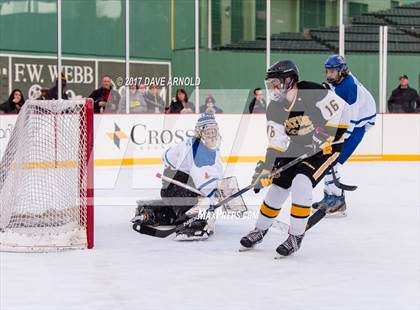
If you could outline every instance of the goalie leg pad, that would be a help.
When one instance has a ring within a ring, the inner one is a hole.
[[[205,240],[214,233],[214,229],[215,223],[214,217],[210,217],[210,218],[206,220],[202,219],[198,219],[183,227],[176,231],[176,236],[174,240],[179,241],[188,241],[201,240]]]

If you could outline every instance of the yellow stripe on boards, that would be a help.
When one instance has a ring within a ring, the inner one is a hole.
[[[12,164],[10,168],[12,170],[17,170],[21,169],[26,170],[50,169],[72,169],[80,167],[78,161],[74,160],[62,160],[60,161],[51,161],[29,162],[16,164]]]
[[[386,154],[382,155],[352,155],[349,160],[353,162],[358,162],[379,161],[420,161],[420,154]]]
[[[97,167],[122,166],[153,165],[162,165],[163,163],[160,158],[156,157],[157,158],[133,158],[101,159],[95,159],[94,164]],[[351,162],[398,161],[420,161],[420,155],[416,154],[388,154],[386,155],[352,155],[349,160]],[[15,164],[10,168],[17,169],[21,168],[26,169],[41,169],[64,168],[74,168],[78,166],[78,162],[74,160],[62,160],[58,161],[52,161],[34,162],[22,163],[19,167]],[[222,161],[226,163],[255,163],[260,160],[264,160],[264,156],[222,156]]]
[[[162,160],[159,158],[127,158],[123,159],[96,159],[94,162],[95,166],[119,166],[142,165],[146,165],[163,164]],[[394,154],[390,155],[354,155],[350,157],[349,162],[360,162],[383,161],[420,161],[420,155],[412,154]],[[222,161],[226,163],[255,163],[260,160],[264,160],[264,156],[223,156]]]
[[[163,164],[162,160],[159,158],[126,158],[122,159],[98,159],[94,160],[94,165],[99,167],[101,166],[105,167],[106,166],[123,166],[144,165],[159,165]]]

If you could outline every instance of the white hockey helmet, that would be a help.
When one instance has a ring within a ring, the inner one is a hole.
[[[213,109],[207,109],[204,113],[200,115],[197,121],[195,128],[195,136],[207,147],[214,150],[219,148],[221,139],[219,131],[218,125],[215,118]]]

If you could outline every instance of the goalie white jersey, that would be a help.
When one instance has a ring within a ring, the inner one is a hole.
[[[213,150],[208,148],[196,138],[189,138],[179,144],[172,146],[163,153],[162,159],[164,162],[165,166],[175,170],[179,170],[190,175],[195,185],[195,187],[208,197],[213,197],[217,190],[217,181],[223,177],[223,169],[221,161],[219,149]]]

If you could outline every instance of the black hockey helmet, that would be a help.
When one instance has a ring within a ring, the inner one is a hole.
[[[270,67],[267,71],[266,75],[266,79],[271,78],[283,78],[292,77],[296,83],[299,79],[299,72],[298,68],[294,62],[290,60],[282,60],[284,61],[279,61],[270,66]]]
[[[284,98],[287,93],[299,80],[299,71],[295,63],[290,60],[285,60],[283,61],[279,61],[275,63],[267,70],[265,82],[267,91],[271,99],[275,101],[279,101]]]

